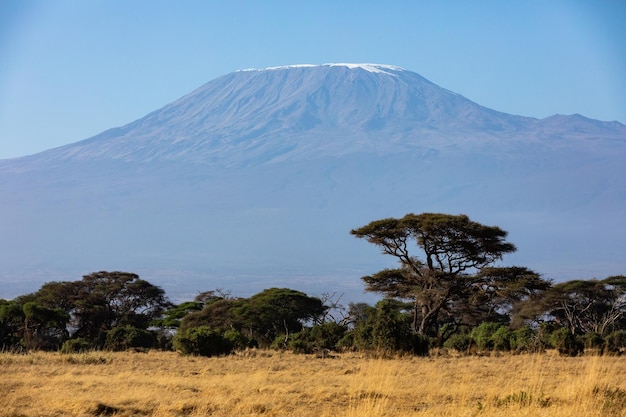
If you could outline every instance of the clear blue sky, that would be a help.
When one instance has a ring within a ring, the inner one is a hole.
[[[343,62],[393,64],[418,73],[437,84],[485,106],[510,113],[541,118],[556,114],[579,113],[595,119],[626,121],[626,0],[429,1],[307,0],[248,1],[74,0],[0,0],[0,158],[21,156],[84,139],[112,127],[124,125],[172,101],[211,80],[235,70],[293,64]]]

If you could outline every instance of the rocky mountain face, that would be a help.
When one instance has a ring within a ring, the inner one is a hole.
[[[401,68],[379,65],[333,64],[316,66],[308,65],[239,71],[217,78],[178,100],[125,126],[111,129],[91,138],[30,156],[0,161],[0,281],[6,289],[5,298],[31,291],[50,280],[74,279],[98,269],[135,271],[177,297],[219,287],[244,296],[272,286],[286,286],[319,295],[324,292],[350,293],[355,300],[362,296],[361,276],[394,264],[369,245],[350,236],[349,230],[380,218],[430,211],[467,214],[474,220],[503,227],[519,250],[503,262],[528,266],[550,278],[591,278],[626,272],[626,126],[616,122],[602,122],[575,115],[538,119],[507,114],[486,108]]]

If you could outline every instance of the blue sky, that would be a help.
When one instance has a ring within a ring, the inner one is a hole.
[[[87,138],[106,129],[126,124],[155,110],[215,78],[236,70],[293,64],[343,62],[392,64],[419,73],[437,84],[485,106],[509,113],[541,118],[556,114],[581,114],[596,119],[626,123],[626,4],[623,0],[431,1],[371,1],[365,0],[269,1],[51,0],[0,0],[0,158],[23,156]]]

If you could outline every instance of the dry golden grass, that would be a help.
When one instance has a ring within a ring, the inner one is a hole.
[[[127,353],[94,352],[83,354],[34,353],[26,355],[0,353],[0,416],[87,416],[108,415],[131,416],[390,416],[479,416],[626,417],[626,358],[593,356],[572,358],[550,355],[506,355],[495,357],[450,357],[375,359],[349,354],[330,359],[276,352],[255,351],[223,358],[184,357],[167,352]]]

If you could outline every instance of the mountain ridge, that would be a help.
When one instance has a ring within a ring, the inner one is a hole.
[[[264,287],[291,284],[296,276],[328,278],[297,280],[302,289],[318,295],[332,286],[358,300],[359,277],[389,263],[377,250],[354,240],[348,231],[375,219],[415,212],[464,213],[478,221],[507,229],[519,250],[505,261],[526,265],[553,278],[624,273],[626,245],[620,231],[626,229],[626,126],[616,122],[601,122],[578,115],[556,115],[541,119],[507,114],[483,107],[410,71],[387,65],[363,64],[296,65],[234,72],[217,78],[141,118],[78,142],[28,156],[0,161],[0,235],[0,282],[8,282],[15,271],[38,282],[67,278],[68,271],[90,272],[103,269],[143,271],[160,279],[156,282],[188,293],[217,287],[257,291],[246,283],[247,278]],[[188,283],[180,271],[191,271]]]
[[[562,136],[564,127],[576,122],[575,131],[567,133],[573,137],[597,128],[602,129],[605,136],[623,138],[626,134],[626,127],[617,122],[605,123],[578,116],[553,116],[541,119],[507,114],[483,107],[453,92],[437,86],[418,74],[391,65],[361,64],[326,64],[322,65],[298,65],[239,71],[218,77],[179,99],[131,123],[105,131],[91,138],[43,152],[53,159],[114,159],[130,161],[145,161],[153,159],[177,159],[218,163],[226,165],[238,164],[242,153],[255,154],[255,147],[267,152],[262,142],[270,140],[284,144],[283,153],[291,153],[300,148],[321,153],[328,147],[327,154],[377,149],[385,152],[373,136],[383,137],[390,153],[405,151],[398,145],[439,147],[449,142],[462,147],[464,138],[491,143],[504,133],[517,140],[550,138],[554,129]],[[341,144],[341,136],[354,136],[355,132],[362,134],[359,140]],[[292,140],[294,132],[314,144]],[[331,137],[336,142],[322,141],[319,137]],[[393,128],[400,123],[403,128]]]

